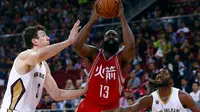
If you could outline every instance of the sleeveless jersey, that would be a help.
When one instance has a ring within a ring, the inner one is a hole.
[[[35,112],[35,110],[40,100],[42,93],[45,79],[46,75],[46,68],[43,61],[40,65],[38,64],[36,64],[34,68],[29,72],[24,75],[19,75],[16,71],[15,67],[16,65],[15,61],[11,70],[7,87],[3,100],[1,107],[1,111],[0,112]]]
[[[119,105],[120,95],[124,84],[125,78],[126,77],[122,74],[121,65],[121,61],[118,56],[119,54],[123,49],[122,47],[117,53],[107,60],[105,58],[103,54],[103,50],[99,50],[99,52],[95,58],[95,59],[92,64],[89,68],[88,70],[89,72],[89,79],[88,92],[87,90],[85,101],[90,103],[95,106],[103,110],[115,108],[119,107]]]
[[[179,89],[173,88],[172,86],[171,91],[171,93],[167,101],[165,102],[161,99],[158,93],[158,91],[153,92],[151,95],[153,96],[152,111],[153,112],[187,112],[185,108],[182,105],[179,98]]]

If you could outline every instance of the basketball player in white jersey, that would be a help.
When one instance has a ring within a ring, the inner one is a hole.
[[[200,112],[200,108],[196,105],[190,95],[182,91],[171,86],[173,82],[170,74],[168,70],[164,69],[161,69],[156,78],[156,81],[155,79],[158,89],[158,90],[154,92],[150,95],[146,96],[143,97],[139,100],[133,105],[129,107],[123,109],[123,108],[107,111],[105,112],[137,112],[145,108],[151,108],[152,112],[187,112],[186,108],[188,108],[194,112]]]
[[[77,40],[80,21],[77,21],[74,25],[67,40],[64,41],[56,44],[50,45],[49,46],[50,42],[49,43],[50,38],[46,35],[44,27],[40,25],[32,26],[26,28],[23,34],[26,44],[29,49],[25,51],[20,53],[16,58],[13,64],[13,66],[11,70],[7,87],[2,103],[0,112],[35,112],[36,107],[38,104],[40,100],[42,94],[43,88],[44,87],[47,91],[56,101],[72,99],[82,95],[86,92],[87,88],[78,90],[65,90],[59,89],[55,81],[51,75],[50,70],[45,60],[55,55],[65,48],[72,44]]]

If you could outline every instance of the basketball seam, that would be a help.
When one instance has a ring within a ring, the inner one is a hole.
[[[109,5],[108,0],[107,0],[108,10],[108,12],[107,12],[109,15],[110,17],[109,10]]]
[[[105,9],[101,7],[101,3],[100,2],[98,6],[101,8],[99,9],[101,9],[105,12],[106,12],[105,16],[107,16],[109,14]]]
[[[99,5],[100,9],[104,11],[105,13],[106,11],[106,15],[107,14],[106,10],[103,8],[102,7],[100,2]]]
[[[116,2],[114,3],[117,4],[117,7],[116,7],[119,11],[119,4],[117,3]],[[117,16],[118,14],[118,13],[117,11],[117,15],[114,16]]]
[[[117,8],[115,7],[111,10],[113,11],[109,14],[113,15],[113,12],[116,10],[112,10]],[[116,5],[116,2],[115,3]],[[116,15],[115,14],[115,16],[116,16]]]

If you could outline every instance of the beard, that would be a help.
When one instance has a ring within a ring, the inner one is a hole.
[[[156,83],[155,85],[155,88],[166,87],[170,86],[169,85],[169,80],[166,80],[160,83]]]
[[[104,51],[105,51],[113,55],[119,50],[119,42],[112,39],[111,39],[107,41],[104,41],[103,47]]]

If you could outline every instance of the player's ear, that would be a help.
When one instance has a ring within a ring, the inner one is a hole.
[[[34,38],[31,40],[33,45],[36,46],[37,46],[37,42],[35,38]]]

